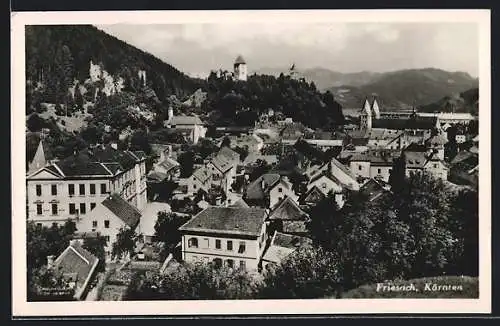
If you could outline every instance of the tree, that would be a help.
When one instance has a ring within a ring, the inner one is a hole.
[[[137,150],[144,151],[147,155],[151,154],[152,149],[147,136],[146,131],[142,130],[138,130],[132,135],[130,143],[130,149],[133,150]]]
[[[221,148],[226,147],[231,147],[231,141],[229,137],[227,136],[225,136],[222,141],[221,146]]]
[[[374,220],[379,213],[376,206],[369,205],[362,195],[352,194],[349,202],[339,209],[332,193],[326,198],[320,202],[310,211],[311,220],[308,226],[313,241],[326,250],[332,252],[338,257],[339,271],[342,278],[342,284],[347,290],[363,283],[368,283],[378,281],[383,277],[385,272],[383,265],[378,256],[382,240],[379,233],[374,232],[375,225]]]
[[[65,248],[69,245],[69,241],[76,230],[75,223],[69,220],[62,226],[53,226],[49,228],[44,226],[39,226],[32,222],[31,221],[27,223],[27,269],[29,270],[40,267],[46,264],[47,260],[46,261],[47,256],[52,255],[57,256],[62,253]]]
[[[165,249],[170,253],[181,240],[181,235],[178,229],[181,226],[189,220],[189,217],[184,216],[180,216],[173,213],[168,213],[163,211],[158,213],[158,217],[154,227],[155,231],[154,237],[158,241],[165,242]]]
[[[185,263],[181,264],[171,272],[163,274],[153,273],[144,275],[141,279],[132,284],[128,291],[127,300],[180,300],[199,299],[203,300],[232,299],[250,299],[255,298],[260,285],[257,279],[247,272],[243,270],[230,268],[225,266],[217,268],[213,265],[200,262],[195,263]]]
[[[478,202],[479,204],[478,191],[466,189],[455,194],[451,200],[450,224],[452,231],[457,237],[458,240],[457,249],[454,261],[448,268],[449,275],[458,275],[462,274],[472,276],[477,276],[479,272],[479,225]]]
[[[112,244],[112,258],[114,259],[116,258],[121,259],[128,255],[132,255],[136,247],[136,243],[139,237],[132,228],[125,227],[121,227],[117,235],[116,241]]]
[[[325,250],[319,247],[308,246],[304,246],[289,255],[279,264],[265,273],[263,284],[259,292],[259,297],[267,299],[298,299],[321,298],[329,296],[339,296],[342,292],[342,281],[339,271],[339,267],[338,260],[334,253]]]
[[[194,153],[191,151],[181,153],[178,157],[178,161],[180,165],[180,176],[181,178],[185,178],[191,176],[193,172],[194,168]]]
[[[105,237],[99,235],[96,237],[88,237],[84,239],[83,248],[87,250],[99,259],[99,262],[97,268],[97,272],[102,272],[105,270],[106,252],[105,254],[106,241]]]
[[[248,146],[244,145],[246,146],[242,147],[238,146],[234,148],[234,151],[238,153],[240,156],[240,160],[243,161],[244,161],[246,157],[247,157],[249,152],[248,147]]]

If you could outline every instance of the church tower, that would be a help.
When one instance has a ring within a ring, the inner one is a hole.
[[[234,75],[236,80],[242,81],[246,81],[247,79],[247,66],[244,58],[240,55],[239,54],[234,63]]]
[[[368,100],[368,98],[366,98],[364,104],[363,109],[360,115],[360,129],[365,130],[371,130],[372,124],[372,108]]]
[[[373,114],[375,118],[376,119],[380,119],[380,109],[376,97],[373,102],[372,107]]]

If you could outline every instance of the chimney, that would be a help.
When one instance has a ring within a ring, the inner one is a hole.
[[[54,255],[48,255],[47,258],[47,268],[51,269],[52,267],[53,269],[54,263]]]

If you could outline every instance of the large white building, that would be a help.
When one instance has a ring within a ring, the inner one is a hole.
[[[108,146],[99,146],[87,151],[82,151],[65,159],[43,167],[28,175],[26,179],[28,220],[45,225],[61,224],[70,219],[82,218],[112,193],[118,194],[137,209],[142,210],[147,202],[146,183],[146,169],[145,162],[146,156],[144,152],[120,151]]]
[[[179,228],[182,236],[182,260],[193,263],[199,261],[208,263],[212,262],[217,265],[223,265],[233,268],[239,268],[256,272],[265,248],[267,239],[265,219],[267,214],[265,209],[261,208],[235,207],[209,207],[196,215],[189,221]]]

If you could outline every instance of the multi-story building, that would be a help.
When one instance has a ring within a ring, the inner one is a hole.
[[[212,262],[217,265],[223,265],[233,268],[240,268],[252,271],[257,271],[260,260],[264,251],[267,239],[265,222],[266,216],[266,210],[261,208],[229,207],[208,207],[196,215],[189,221],[179,228],[182,236],[182,260],[193,263],[199,261],[208,263]]]
[[[82,151],[64,159],[46,166],[28,175],[26,180],[27,192],[28,220],[47,225],[64,223],[68,219],[82,218],[112,193],[116,193],[141,211],[147,202],[145,156],[144,152],[120,151],[110,146],[99,146],[86,151]]]

